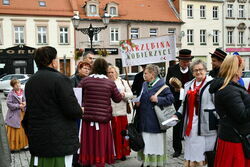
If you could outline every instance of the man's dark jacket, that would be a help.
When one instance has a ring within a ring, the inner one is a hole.
[[[178,109],[181,105],[181,101],[179,99],[180,94],[179,92],[175,92],[174,87],[172,87],[169,83],[169,81],[171,77],[175,77],[179,79],[181,82],[182,73],[181,73],[179,64],[175,64],[177,65],[170,66],[168,69],[168,71],[166,79],[166,83],[170,88],[172,93],[173,93],[175,100],[175,104],[174,104],[177,111]],[[190,70],[190,68],[188,71],[189,81],[193,79],[193,76]],[[182,83],[183,84],[182,87],[184,87],[185,82],[184,84]]]
[[[29,148],[31,155],[35,156],[44,157],[55,157],[69,155],[76,153],[79,146],[78,132],[77,128],[76,119],[81,118],[82,112],[81,108],[77,101],[72,88],[70,79],[64,75],[53,69],[48,67],[44,67],[39,69],[28,81],[25,88],[25,92],[27,107],[26,113],[23,122],[24,127],[26,132],[28,136],[29,144]]]
[[[142,87],[144,80],[143,75],[143,71],[138,73],[135,75],[135,76],[132,86],[132,90],[133,94],[137,95],[138,96],[140,95]]]

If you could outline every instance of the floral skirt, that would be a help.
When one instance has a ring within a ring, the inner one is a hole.
[[[79,163],[83,165],[95,165],[99,167],[104,167],[106,163],[110,164],[114,163],[114,159],[113,138],[110,123],[102,124],[104,123],[99,123],[99,125],[97,125],[91,126],[91,122],[82,121],[81,138],[81,142],[80,140],[81,145],[80,148]],[[99,126],[99,128],[96,127]]]
[[[11,151],[14,151],[22,149],[27,146],[28,146],[28,140],[24,130],[21,124],[20,127],[21,128],[14,128],[7,125],[6,124],[6,128],[8,140],[9,146]],[[25,112],[21,112],[21,120],[23,119],[24,113]]]
[[[245,158],[243,150],[242,145],[241,143],[235,143],[224,141],[225,140],[218,139],[218,143],[217,148],[215,159],[214,167],[250,167],[250,159]]]
[[[126,130],[126,128],[128,124],[127,116],[116,116],[115,118],[114,116],[111,122],[112,124],[113,137],[115,146],[116,157],[117,159],[121,159],[122,157],[130,155],[130,149],[128,140],[125,139],[124,136],[121,135],[122,130]]]

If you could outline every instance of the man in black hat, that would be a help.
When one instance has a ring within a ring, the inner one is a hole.
[[[227,55],[225,52],[218,48],[213,52],[215,53],[209,53],[211,54],[212,64],[212,69],[209,73],[209,75],[213,77],[213,78],[217,77],[220,69],[220,67],[223,61]]]
[[[175,102],[174,105],[176,110],[178,110],[181,105],[180,94],[180,88],[183,88],[185,83],[193,79],[193,76],[191,72],[189,67],[190,63],[193,58],[193,56],[191,56],[191,50],[185,49],[183,49],[179,51],[179,56],[175,58],[179,59],[179,63],[175,65],[169,67],[166,79],[166,83],[170,88],[175,98]],[[180,121],[177,125],[173,127],[173,146],[175,153],[174,151],[173,157],[177,157],[180,156],[182,149],[181,137],[182,131],[182,122],[184,121]],[[173,86],[176,85],[171,83],[172,80],[178,80],[180,84],[177,84],[178,86]]]

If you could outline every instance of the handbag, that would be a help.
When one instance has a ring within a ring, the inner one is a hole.
[[[135,116],[134,115],[135,111],[133,109],[133,114],[132,118],[131,123],[128,124],[127,129],[127,130],[121,132],[122,136],[128,136],[129,144],[130,148],[134,151],[137,152],[143,149],[144,149],[145,144],[142,137],[141,133],[138,132],[136,125],[138,125],[134,121]]]
[[[172,118],[172,117],[176,112],[174,105],[172,103],[171,105],[162,107],[163,106],[158,106],[157,103],[154,107],[155,112],[157,116],[160,127],[161,130],[165,130],[169,128],[170,128],[170,126],[164,125],[162,125],[163,122],[171,118]],[[157,96],[166,88],[168,88],[168,86],[166,85],[162,86],[155,94]]]
[[[240,134],[234,127],[232,127],[236,134],[240,137],[243,149],[244,154],[247,159],[250,159],[250,134],[244,135]]]

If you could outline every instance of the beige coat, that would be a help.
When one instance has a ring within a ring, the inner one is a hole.
[[[122,80],[119,76],[118,79],[115,80],[115,83],[117,87],[120,92],[125,92],[125,96],[121,102],[119,103],[114,103],[112,100],[112,106],[113,110],[112,115],[115,116],[123,116],[127,115],[126,103],[129,98],[130,100],[133,96],[133,94],[127,82],[128,81]]]

